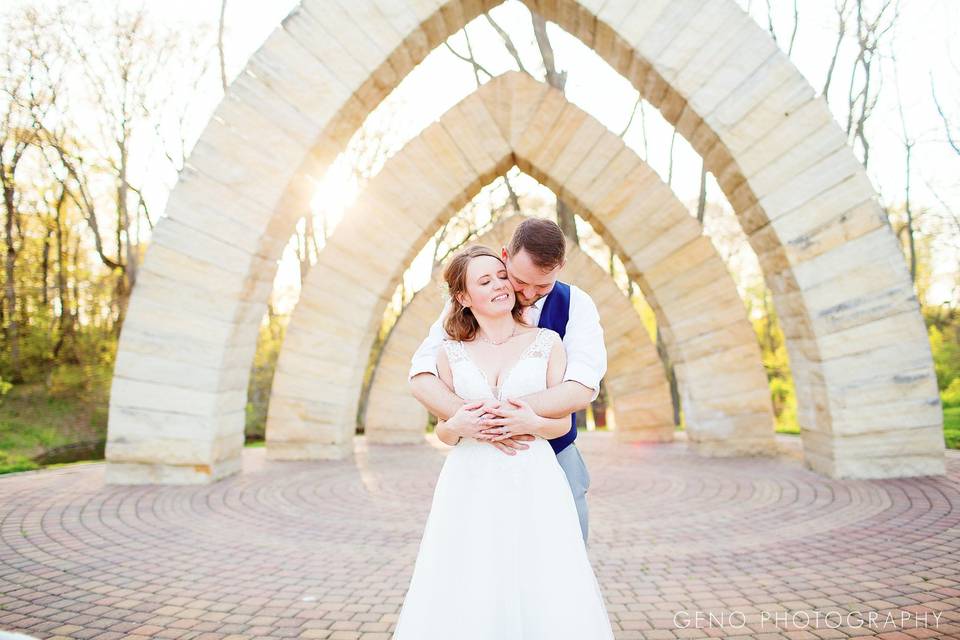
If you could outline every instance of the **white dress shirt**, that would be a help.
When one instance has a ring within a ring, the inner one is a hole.
[[[600,381],[606,373],[607,359],[603,333],[597,309],[591,297],[579,287],[571,284],[569,318],[563,342],[567,355],[567,366],[563,381],[572,380],[594,390],[593,401],[598,397]],[[437,320],[433,323],[427,336],[419,346],[412,359],[409,377],[426,372],[438,375],[436,357],[444,339],[449,338],[442,325],[450,306],[449,299]],[[525,311],[524,319],[533,326],[537,326],[546,295]]]

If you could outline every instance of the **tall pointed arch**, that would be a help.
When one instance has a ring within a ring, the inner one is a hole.
[[[581,39],[634,85],[701,154],[734,208],[760,261],[787,339],[807,460],[814,469],[837,477],[891,477],[944,472],[942,422],[929,345],[909,275],[871,185],[825,105],[767,35],[732,0],[526,1],[527,6]],[[107,482],[204,482],[236,471],[243,440],[244,399],[257,328],[280,254],[299,207],[308,201],[311,187],[363,119],[427,53],[481,12],[500,3],[480,0],[358,0],[346,6],[332,0],[303,0],[268,39],[234,83],[194,149],[155,233],[121,335],[112,389],[107,450]]]
[[[673,405],[664,367],[638,313],[607,272],[575,245],[569,245],[567,253],[567,263],[560,277],[565,281],[575,284],[591,295],[598,307],[608,354],[608,372],[603,381],[610,394],[616,418],[616,435],[620,441],[670,442],[674,438]],[[436,268],[429,284],[414,295],[395,324],[384,344],[371,382],[363,415],[364,432],[368,442],[386,443],[423,442],[428,413],[409,392],[408,373],[412,355],[444,304],[441,292],[442,269]],[[513,215],[500,221],[470,244],[481,244],[497,249],[506,245],[523,216]]]
[[[516,164],[555,192],[562,190],[568,205],[588,219],[619,256],[653,308],[676,373],[690,447],[711,456],[774,452],[771,399],[758,344],[733,280],[710,240],[703,236],[699,225],[659,176],[616,136],[554,89],[520,72],[509,72],[481,86],[394,154],[370,181],[330,238],[304,282],[300,300],[290,319],[274,378],[267,424],[268,456],[274,459],[336,459],[352,455],[356,412],[369,352],[388,301],[408,265],[430,237],[489,182]],[[607,158],[619,158],[616,168]]]

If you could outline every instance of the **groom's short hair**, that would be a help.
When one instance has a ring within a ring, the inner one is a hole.
[[[534,264],[538,267],[548,271],[554,269],[564,261],[565,255],[565,238],[563,232],[557,223],[549,219],[535,218],[529,218],[522,221],[517,227],[507,248],[509,255],[514,256],[518,254],[520,250],[525,250],[530,256]]]

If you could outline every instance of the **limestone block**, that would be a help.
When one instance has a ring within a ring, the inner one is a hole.
[[[385,444],[389,445],[408,444],[419,444],[425,442],[425,436],[422,428],[415,430],[401,430],[393,431],[386,429],[379,429],[375,431],[367,438],[367,442],[371,444]]]
[[[322,25],[324,33],[335,41],[361,65],[366,73],[358,77],[361,81],[366,80],[366,76],[380,68],[389,52],[399,44],[401,39],[388,24],[386,19],[368,2],[357,3],[356,12],[353,6],[346,8],[339,3],[320,0],[304,0],[300,5],[305,20],[309,16],[311,26]],[[393,77],[388,79],[395,84],[400,78]],[[312,36],[318,39],[318,33],[314,31]],[[323,57],[319,60],[338,59]],[[305,34],[308,38],[311,32]]]
[[[535,159],[546,139],[551,136],[559,125],[561,117],[569,119],[575,110],[570,108],[568,113],[569,104],[557,90],[546,93],[534,112],[527,127],[523,131],[513,148],[518,164],[523,163],[522,167],[539,166]],[[489,100],[483,100],[493,116],[494,111]]]
[[[568,103],[568,105],[560,115],[556,122],[546,136],[539,141],[539,147],[526,157],[534,167],[543,168],[544,173],[548,173],[553,162],[568,144],[587,118],[585,112]]]
[[[301,442],[287,442],[281,441],[270,443],[266,450],[266,455],[268,460],[302,461],[307,460],[342,460],[349,459],[353,454],[353,443],[348,441],[329,443],[318,442],[312,440]]]
[[[710,239],[703,235],[697,235],[688,242],[677,249],[660,263],[645,269],[644,274],[646,281],[652,285],[663,285],[673,282],[675,278],[705,264],[716,265],[716,251]],[[714,272],[704,275],[711,276],[718,274],[722,275],[726,270],[722,272]]]
[[[271,402],[267,420],[266,435],[268,449],[275,442],[290,442],[294,441],[302,443],[314,439],[321,443],[340,442],[349,442],[352,438],[355,423],[356,405],[351,412],[345,411],[343,402],[336,403],[331,401],[307,400],[300,398],[286,398],[278,396],[281,401],[275,412]],[[314,434],[298,440],[287,438],[287,433]]]
[[[351,93],[357,90],[370,73],[376,69],[379,52],[367,41],[366,36],[352,28],[343,28],[343,22],[350,19],[336,8],[332,12],[321,8],[319,16],[315,13],[315,1],[301,2],[282,23],[281,27],[295,40],[318,60],[323,62],[330,73]],[[340,39],[349,41],[344,43]]]
[[[308,152],[307,142],[320,132],[319,125],[302,118],[300,122],[284,120],[282,114],[276,113],[272,118],[267,114],[270,107],[269,102],[256,94],[276,95],[248,76],[242,75],[230,88],[217,110],[215,117],[231,129],[237,130],[244,144],[251,144],[253,139],[246,137],[245,132],[258,131],[263,137],[257,148],[258,152],[263,153],[262,149],[270,149],[270,153],[298,160]],[[293,129],[300,128],[300,139],[296,138]]]
[[[383,265],[378,261],[370,259],[371,252],[359,240],[347,243],[331,238],[323,249],[317,264],[330,269],[338,273],[345,279],[348,286],[355,287],[370,286],[370,283],[382,282],[384,277]],[[314,283],[307,279],[303,287],[313,287]]]
[[[162,225],[157,225],[154,230],[152,241],[170,247],[199,261],[209,262],[230,273],[245,274],[249,268],[252,256],[250,251],[232,244],[225,238],[210,234],[206,231],[202,231],[188,227],[178,220],[169,217]]]
[[[706,84],[723,67],[730,56],[740,52],[744,42],[756,34],[757,25],[744,11],[730,11],[720,25],[715,36],[701,42],[699,50],[681,69],[675,71],[668,63],[662,66],[658,65],[665,79],[681,93],[686,96],[689,104],[689,95]],[[698,103],[697,105],[690,104],[690,110],[701,115],[705,115]]]
[[[695,338],[711,332],[728,325],[739,321],[743,321],[745,314],[742,308],[738,310],[731,306],[718,310],[712,310],[691,316],[678,315],[679,317],[669,316],[671,331],[675,337],[671,350],[682,350],[685,340]]]
[[[447,131],[440,124],[436,123],[426,128],[421,134],[421,137],[431,151],[431,163],[434,167],[434,175],[424,174],[423,178],[429,177],[433,178],[436,173],[443,173],[449,176],[454,184],[458,185],[459,189],[453,193],[458,193],[478,179],[478,173],[469,162]]]
[[[270,55],[254,55],[248,64],[247,71],[240,75],[229,88],[228,95],[237,92],[252,99],[247,104],[254,108],[259,106],[264,114],[270,114],[275,125],[287,131],[296,141],[299,132],[300,139],[310,141],[323,129],[325,123],[336,111],[339,104],[353,92],[353,88],[342,82],[329,67],[285,29],[279,28],[273,31],[264,44],[262,50],[270,50]]]
[[[925,398],[915,399],[900,399],[887,405],[874,406],[867,409],[863,406],[850,409],[838,409],[830,411],[833,422],[833,433],[843,436],[901,430],[918,429],[925,429],[932,425],[939,425],[942,432],[942,420],[943,412],[938,395],[934,393]]]
[[[737,296],[735,290],[709,286],[713,283],[720,282],[732,283],[732,279],[728,274],[725,265],[716,257],[706,261],[672,278],[666,286],[664,293],[658,296],[658,301],[669,315],[690,316],[706,312],[719,314],[729,308],[744,315],[745,311],[742,300]]]
[[[127,320],[122,331],[130,331],[130,338],[142,337],[167,345],[171,352],[186,352],[192,349],[202,349],[207,348],[219,351],[219,346],[228,342],[235,328],[233,322],[225,322],[204,316],[193,317],[165,302],[159,303],[146,297],[137,296],[128,306]]]
[[[240,471],[241,467],[241,458],[239,454],[232,458],[219,461],[215,464],[201,463],[179,465],[168,463],[144,463],[115,461],[109,457],[105,470],[105,483],[112,485],[118,484],[135,485],[158,484],[178,485],[205,484],[219,480]],[[116,455],[122,455],[118,449],[114,449]],[[166,451],[166,448],[161,448],[157,451]]]
[[[652,32],[659,26],[657,22],[664,10],[670,3],[665,0],[654,0],[645,2],[609,2],[604,4],[598,15],[598,19],[616,30],[617,35],[635,49],[640,49],[647,33]],[[595,51],[603,51],[602,47],[594,46]]]
[[[814,98],[815,94],[812,88],[796,69],[785,54],[780,53],[770,58],[764,67],[757,71],[728,98],[716,108],[712,115],[713,119],[725,129],[724,145],[736,155],[779,126],[788,114]]]
[[[263,233],[270,219],[270,209],[257,203],[239,198],[237,194],[221,184],[205,179],[193,169],[184,168],[179,175],[176,188],[171,191],[163,216],[157,222],[158,227],[166,217],[174,218],[185,224],[227,231],[245,235],[251,232]],[[225,228],[222,224],[233,225]]]
[[[842,212],[833,219],[825,221],[803,233],[792,232],[788,229],[795,221],[800,224],[805,224],[797,219],[802,215],[799,211],[784,216],[777,221],[776,228],[787,228],[784,236],[790,238],[785,247],[785,254],[793,264],[804,262],[857,238],[889,224],[882,209],[877,201],[872,198]]]
[[[155,353],[136,353],[131,349],[119,353],[114,367],[114,378],[125,378],[139,380],[152,380],[160,384],[169,385],[174,385],[181,381],[185,367],[183,363],[171,359],[162,351]],[[190,371],[192,382],[196,389],[207,390],[214,390],[218,388],[221,370],[211,367],[191,366]]]
[[[730,388],[720,387],[710,390],[711,395],[694,397],[697,401],[695,409],[688,413],[689,418],[694,421],[700,421],[717,416],[732,416],[744,414],[752,414],[756,416],[764,416],[765,426],[761,431],[772,433],[773,417],[769,389],[760,384],[755,375],[745,376],[739,380],[737,384],[728,384]],[[731,373],[729,377],[735,375]]]
[[[216,181],[227,187],[238,196],[268,207],[281,195],[285,184],[292,173],[288,167],[280,167],[277,160],[271,159],[272,154],[262,154],[259,150],[265,142],[253,140],[250,136],[243,137],[235,130],[226,127],[213,118],[204,133],[191,152],[186,164],[206,178]]]
[[[845,329],[889,315],[893,315],[907,311],[919,311],[919,305],[912,286],[909,282],[878,290],[876,286],[889,285],[889,281],[883,282],[880,278],[885,274],[883,269],[877,267],[872,278],[868,267],[863,267],[849,273],[843,277],[843,285],[851,287],[847,290],[835,291],[826,283],[812,287],[804,293],[804,298],[810,308],[811,319],[817,333],[829,333]],[[834,282],[835,287],[841,283]]]
[[[216,416],[229,407],[243,406],[246,399],[246,389],[222,390],[212,392],[195,389],[189,385],[189,370],[184,370],[184,379],[180,385],[161,385],[153,382],[122,378],[113,378],[111,389],[119,394],[116,400],[111,399],[111,406],[118,408],[132,408],[171,412],[174,407],[179,415],[188,416]],[[177,424],[171,419],[162,426],[154,425],[166,431],[177,429]],[[187,425],[180,425],[190,429],[194,427]],[[182,436],[187,438],[189,433]]]
[[[533,121],[544,98],[549,91],[549,87],[543,83],[530,83],[527,74],[512,71],[502,76],[503,95],[507,96],[508,101],[506,113],[508,118],[500,125],[505,142],[513,148],[517,145]]]
[[[203,430],[204,422],[196,418],[194,423],[199,433],[185,439],[166,437],[161,433],[155,433],[150,441],[137,441],[125,435],[122,431],[109,435],[106,445],[106,456],[110,462],[155,463],[177,465],[201,464],[212,459],[213,455],[212,438],[208,437],[212,430]]]
[[[624,145],[618,149],[616,155],[602,171],[592,176],[589,185],[579,191],[579,198],[583,205],[591,210],[597,210],[599,204],[611,190],[625,183],[628,175],[636,175],[643,163],[634,151]],[[571,180],[577,180],[578,176],[575,174]]]
[[[338,424],[320,422],[314,419],[310,421],[298,420],[285,421],[282,430],[273,429],[269,435],[269,446],[281,443],[304,443],[308,442],[335,443],[343,440],[343,431]]]
[[[617,227],[617,217],[622,215],[627,211],[634,211],[646,207],[653,209],[662,202],[666,202],[667,194],[659,186],[659,179],[649,166],[640,164],[628,174],[626,178],[597,193],[598,198],[590,200],[592,214],[602,221],[609,233],[616,235],[621,228],[625,230],[630,228],[629,218],[620,223],[621,227]],[[657,197],[657,202],[650,204],[651,197]]]
[[[669,389],[664,378],[661,374],[656,383],[643,387],[631,388],[629,384],[630,380],[624,377],[617,377],[617,391],[614,398],[614,405],[617,416],[618,427],[624,426],[621,413],[629,413],[635,416],[646,415],[649,419],[649,424],[669,423],[673,426],[673,407],[670,401],[663,402],[664,394],[669,399]],[[640,422],[635,421],[634,425],[639,426]]]
[[[450,135],[473,168],[473,173],[480,176],[488,176],[503,159],[511,154],[510,146],[499,136],[488,135],[495,127],[489,113],[479,101],[460,102],[451,109],[458,116],[439,123]]]
[[[438,9],[438,2],[395,2],[391,0],[376,0],[375,3],[378,10],[392,26],[394,32],[404,37],[404,45],[409,51],[409,55],[414,64],[418,64],[433,48],[427,46],[427,36],[420,29],[419,25]],[[412,49],[410,44],[416,44]]]
[[[420,206],[425,209],[429,202],[438,208],[432,210],[440,210],[450,206],[455,199],[461,196],[465,185],[456,182],[453,177],[444,171],[430,148],[422,138],[418,137],[406,145],[402,151],[403,161],[397,175],[403,176],[405,172],[408,179],[397,180],[408,186],[405,197],[400,203],[403,208],[411,208],[417,205],[412,195],[416,190],[433,192],[434,196],[430,199],[424,198],[424,202]],[[423,180],[423,176],[430,176],[431,180]]]
[[[869,181],[861,171],[840,180],[801,205],[789,211],[777,211],[775,216],[771,218],[773,228],[779,233],[783,233],[785,245],[792,242],[829,221],[835,219],[838,215],[875,197],[870,189]]]
[[[923,368],[930,354],[921,342],[908,341],[885,346],[880,349],[828,360],[822,363],[826,382],[835,388],[846,392],[840,397],[831,399],[831,407],[864,409],[869,406],[876,406],[877,410],[894,400],[898,402],[907,403],[917,400],[939,404],[935,376]],[[891,370],[891,362],[902,368],[894,375],[884,373]],[[940,409],[937,405],[932,415],[937,416]]]
[[[621,428],[618,421],[615,436],[618,442],[670,442],[674,441],[675,435],[675,429],[672,423],[670,424],[651,426],[629,426],[633,424],[635,420],[630,413],[627,417],[628,426]],[[641,417],[637,422],[646,420]]]
[[[175,363],[179,363],[189,366],[210,366],[209,362],[219,362],[218,356],[222,357],[224,346],[199,339],[179,336],[173,337],[168,334],[152,331],[142,326],[137,326],[137,321],[130,322],[130,317],[136,315],[128,312],[128,319],[121,334],[122,350],[118,350],[117,362],[121,362],[121,353],[123,358],[136,358],[146,355],[163,356]]]
[[[353,215],[343,220],[337,228],[339,234],[328,243],[364,250],[373,243],[370,233],[377,226],[377,245],[384,245],[383,234],[394,235],[394,243],[409,247],[412,242],[428,230],[432,221],[425,219],[423,213],[417,210],[416,202],[433,203],[442,208],[449,202],[450,194],[424,188],[409,176],[391,171],[383,171],[375,186],[364,192],[352,209]],[[396,238],[403,238],[405,242],[397,243]]]
[[[265,311],[264,305],[224,296],[219,300],[210,298],[208,291],[190,287],[182,287],[179,283],[156,276],[138,280],[137,285],[143,289],[140,295],[160,305],[176,304],[182,309],[189,309],[192,314],[223,322],[246,322],[250,320],[260,321]]]
[[[679,84],[679,78],[673,84],[685,96],[688,102],[719,134],[722,139],[724,130],[722,123],[717,123],[709,116],[717,106],[733,93],[772,57],[780,53],[776,45],[770,37],[755,37],[759,27],[754,23],[745,29],[754,37],[744,37],[727,57],[710,61],[708,65],[709,71],[705,81],[698,86],[689,88]]]
[[[879,229],[843,244],[835,249],[794,267],[794,275],[802,290],[807,293],[817,286],[835,281],[840,276],[846,278],[853,275],[856,270],[874,266],[876,275],[887,275],[887,270],[893,270],[905,267],[902,255],[892,253],[888,251],[895,242],[888,229]],[[842,296],[857,292],[861,290],[849,285],[845,279],[844,286],[840,287]]]
[[[656,228],[652,219],[650,227],[644,229],[640,234],[643,238],[643,244],[637,248],[638,241],[629,251],[629,256],[631,261],[639,270],[644,271],[655,265],[659,264],[676,250],[689,242],[695,237],[697,232],[696,225],[686,224],[692,220],[684,211],[676,210],[674,224],[662,229]]]
[[[748,322],[736,322],[721,327],[713,331],[683,340],[682,347],[684,357],[693,360],[730,349],[736,345],[747,343],[756,339],[756,335],[751,326]]]
[[[449,2],[443,4],[440,9],[444,20],[447,34],[457,33],[467,22],[475,16],[469,9],[477,10],[479,8],[476,2],[471,2],[467,7],[466,3],[456,2]]]
[[[705,3],[676,2],[668,4],[666,9],[658,18],[656,28],[651,30],[642,40],[631,40],[639,44],[643,55],[651,60],[655,60],[658,72],[666,79],[672,78],[689,63],[692,58],[706,46],[723,36],[725,32],[738,17],[739,12],[730,12],[728,3],[723,0],[712,0]]]
[[[688,436],[688,449],[699,455],[707,457],[769,456],[776,456],[780,452],[772,435],[765,436],[725,438],[720,439],[706,438],[701,439],[691,432]]]
[[[732,447],[741,441],[748,442],[773,442],[774,434],[771,425],[769,412],[765,411],[754,414],[741,411],[734,414],[727,414],[719,412],[712,416],[689,416],[686,422],[686,428],[689,440],[701,442],[712,441],[724,441]]]
[[[766,211],[771,220],[805,204],[820,194],[863,171],[857,161],[848,148],[844,147],[834,152],[815,165],[797,174],[787,183],[763,196],[759,201]],[[862,194],[858,201],[862,201],[867,192]]]
[[[932,425],[924,428],[905,429],[853,436],[831,437],[812,431],[802,434],[805,452],[810,451],[810,461],[818,466],[826,461],[831,461],[832,473],[839,477],[887,477],[912,474],[923,475],[941,473],[944,452],[942,426]]]
[[[567,145],[554,157],[549,165],[541,165],[541,170],[550,175],[554,184],[566,184],[571,173],[578,168],[593,148],[599,144],[608,142],[610,133],[604,126],[591,118],[584,121],[572,135]],[[601,170],[602,166],[593,168],[595,172]]]

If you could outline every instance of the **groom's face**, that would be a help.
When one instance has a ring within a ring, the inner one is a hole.
[[[502,251],[503,260],[506,266],[508,277],[522,306],[530,306],[552,291],[564,263],[550,270],[545,270],[534,263],[530,255],[526,250],[522,249],[514,255],[509,255],[505,247]]]

